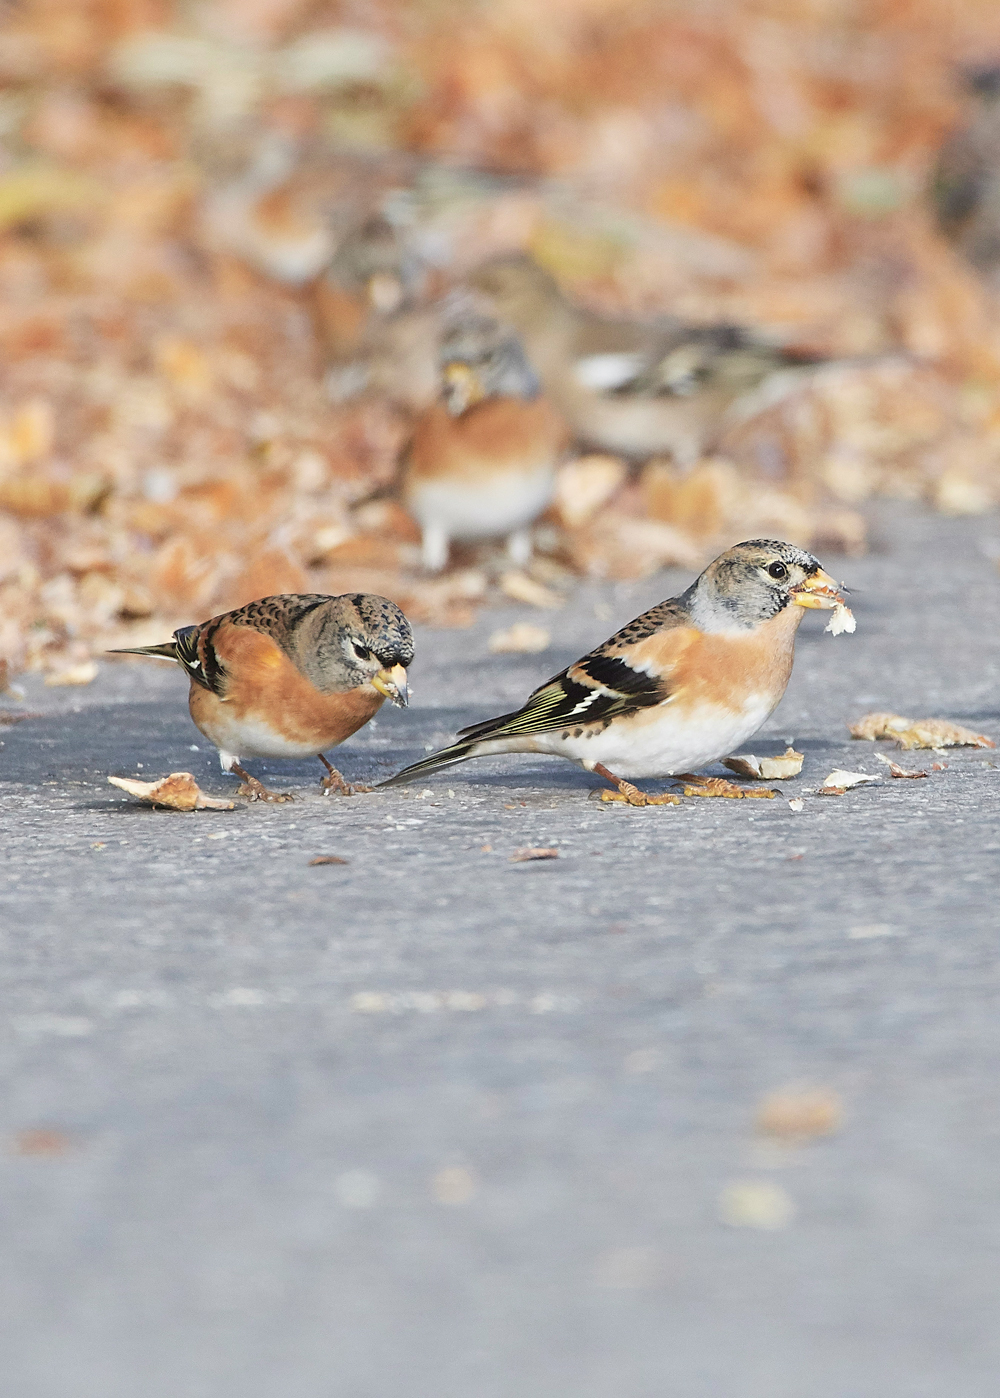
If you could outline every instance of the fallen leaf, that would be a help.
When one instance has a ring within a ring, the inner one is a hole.
[[[12,726],[29,718],[39,717],[39,715],[27,712],[20,712],[0,711],[0,726]]]
[[[848,730],[852,738],[862,740],[874,741],[881,738],[895,738],[899,732],[909,727],[911,721],[899,715],[886,712],[873,712],[865,715],[854,724],[848,724]]]
[[[470,1171],[460,1166],[443,1168],[431,1178],[431,1191],[437,1202],[449,1205],[463,1205],[471,1199],[476,1189],[476,1182]]]
[[[616,457],[595,454],[581,457],[560,467],[557,476],[553,503],[563,525],[569,529],[577,528],[592,518],[620,487],[628,473],[625,463]]]
[[[783,1188],[765,1181],[742,1181],[730,1185],[723,1191],[719,1201],[719,1216],[722,1222],[735,1227],[749,1227],[764,1230],[776,1230],[786,1227],[792,1220],[796,1212],[794,1202]]]
[[[315,857],[309,861],[309,867],[324,865],[345,865],[349,864],[349,860],[338,856],[328,855]]]
[[[71,686],[81,686],[89,684],[97,677],[99,670],[96,661],[89,660],[47,676],[45,680],[45,685],[50,687]]]
[[[560,594],[538,582],[522,571],[513,570],[505,573],[500,580],[501,590],[509,597],[543,609],[555,609],[564,606],[564,599]]]
[[[510,856],[510,862],[521,862],[553,859],[559,857],[559,851],[555,848],[546,848],[530,847],[518,849]]]
[[[236,806],[234,802],[210,797],[201,792],[192,774],[185,772],[177,772],[155,782],[148,782],[108,776],[109,783],[150,804],[170,809],[187,811],[198,809],[232,810]]]
[[[898,935],[898,929],[892,925],[880,923],[876,924],[865,924],[852,926],[847,932],[848,939],[861,940]]]
[[[915,721],[908,729],[897,735],[898,746],[906,751],[921,748],[934,749],[953,746],[970,746],[982,748],[996,748],[996,743],[984,735],[978,734],[967,728],[944,719],[926,719]]]
[[[513,624],[508,628],[494,631],[489,640],[489,650],[496,654],[519,653],[537,653],[547,648],[551,639],[550,633],[546,628],[523,622]]]
[[[838,1095],[831,1090],[812,1088],[787,1088],[770,1094],[761,1101],[756,1114],[756,1128],[759,1133],[792,1142],[835,1133],[842,1123],[842,1107]]]
[[[14,1152],[19,1155],[51,1157],[66,1154],[71,1146],[71,1139],[66,1133],[52,1128],[33,1128],[19,1132],[14,1141]]]
[[[927,771],[915,771],[906,769],[880,754],[876,754],[876,759],[888,768],[891,777],[905,779],[921,779],[930,777]]]
[[[852,788],[866,784],[878,783],[882,778],[858,772],[852,772],[841,769],[836,769],[826,777],[821,790],[821,794],[827,791],[835,790],[840,794]]]
[[[996,743],[987,737],[945,719],[924,719],[912,720],[896,714],[875,712],[864,716],[854,724],[847,725],[852,738],[873,741],[884,738],[894,740],[904,751],[919,748],[936,748],[952,746],[971,746],[995,749]]]
[[[796,752],[792,747],[788,747],[782,756],[758,758],[753,754],[741,754],[722,759],[724,765],[732,771],[745,778],[770,780],[791,778],[799,775],[802,769],[804,759],[803,754]]]

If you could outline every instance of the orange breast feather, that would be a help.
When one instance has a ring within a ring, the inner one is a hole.
[[[214,635],[214,644],[228,676],[222,698],[193,682],[188,704],[196,725],[214,741],[213,728],[217,733],[221,723],[227,730],[242,719],[265,724],[288,741],[308,746],[317,752],[340,743],[365,724],[381,706],[384,697],[367,688],[327,695],[321,694],[271,638],[249,627],[222,625]]]
[[[413,434],[405,474],[412,480],[453,479],[457,481],[481,479],[484,473],[516,472],[533,473],[546,464],[553,464],[567,441],[566,425],[545,398],[541,397],[528,401],[515,398],[489,399],[472,407],[458,417],[453,417],[442,402],[435,403],[421,415]]]

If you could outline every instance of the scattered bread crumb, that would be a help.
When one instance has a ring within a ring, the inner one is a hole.
[[[880,777],[857,772],[852,772],[841,769],[836,769],[825,778],[820,794],[827,794],[834,792],[841,794],[853,788],[866,784],[872,784],[881,781]]]

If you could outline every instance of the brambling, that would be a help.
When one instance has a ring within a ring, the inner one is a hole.
[[[571,304],[552,276],[525,254],[500,257],[481,266],[470,280],[519,334],[548,394],[583,443],[636,458],[669,451],[684,466],[697,460],[721,432],[727,412],[774,371],[815,363],[815,356],[771,344],[747,329],[728,325],[691,326],[672,318],[646,321],[604,317]]]
[[[406,669],[415,654],[411,629],[399,607],[381,596],[362,594],[338,596],[286,594],[264,598],[196,625],[180,628],[166,644],[112,651],[178,661],[190,677],[189,709],[195,725],[218,748],[221,768],[242,778],[239,794],[268,802],[287,799],[269,791],[240,765],[241,757],[297,758],[316,755],[327,769],[322,788],[352,795],[354,790],[324,756],[324,749],[337,746],[371,719],[387,697],[398,708],[407,705]]]
[[[531,555],[530,525],[547,506],[554,492],[556,468],[569,439],[565,422],[541,393],[539,381],[514,332],[492,318],[472,312],[464,305],[457,319],[445,326],[440,349],[442,389],[439,399],[418,417],[403,463],[401,487],[404,504],[423,530],[422,556],[426,569],[437,572],[447,564],[450,542],[506,537],[511,561],[523,565]]]
[[[469,758],[517,751],[563,756],[607,780],[630,805],[676,803],[676,796],[647,796],[630,779],[685,775],[687,795],[743,795],[741,789],[714,778],[691,778],[687,774],[732,752],[760,728],[783,696],[792,670],[795,635],[805,608],[831,608],[842,602],[835,584],[812,555],[786,542],[754,539],[731,548],[710,564],[685,592],[654,607],[536,690],[521,709],[461,730],[458,742],[410,766],[382,786],[405,782]]]
[[[952,134],[940,150],[932,178],[931,191],[939,226],[980,273],[997,283],[1000,260],[1000,87],[1000,66],[994,62],[966,70],[964,84],[973,104],[969,121]]]

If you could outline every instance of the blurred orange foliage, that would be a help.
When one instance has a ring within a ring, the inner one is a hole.
[[[1000,57],[1000,14],[993,0],[677,0],[490,0],[371,0],[362,8],[329,0],[209,0],[195,9],[177,0],[28,0],[3,12],[0,69],[0,659],[47,669],[273,590],[378,586],[431,623],[462,624],[488,589],[468,573],[427,583],[415,572],[414,530],[387,497],[409,426],[406,405],[379,391],[337,403],[324,387],[328,355],[363,329],[356,302],[320,275],[349,231],[403,191],[411,199],[404,225],[427,257],[435,295],[488,252],[529,248],[574,296],[600,310],[762,326],[834,360],[801,387],[729,426],[714,455],[686,475],[671,462],[648,463],[638,484],[612,474],[607,511],[585,518],[564,501],[546,525],[556,563],[602,576],[690,559],[760,525],[851,549],[864,547],[858,505],[875,492],[924,499],[952,512],[992,508],[1000,495],[1000,320],[994,294],[936,228],[927,193],[938,150],[970,113],[961,65]],[[461,183],[459,166],[485,173]]]

